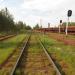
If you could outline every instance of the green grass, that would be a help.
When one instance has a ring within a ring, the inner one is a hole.
[[[13,51],[17,46],[24,38],[25,36],[25,34],[20,34],[16,36],[7,40],[0,42],[0,64],[2,64]]]
[[[2,32],[0,32],[0,35],[6,35],[8,33]]]
[[[73,46],[68,45],[64,45],[64,43],[63,42],[59,42],[53,39],[46,36],[40,36],[41,40],[46,48],[47,48],[48,52],[52,54],[52,56],[55,56],[56,62],[57,62],[62,65],[63,69],[64,70],[66,75],[75,75],[75,47]],[[66,68],[64,67],[67,66]],[[59,36],[59,38],[60,38],[60,37]]]
[[[33,53],[37,53],[40,52],[41,47],[40,46],[39,42],[37,42],[37,38],[36,35],[32,35],[31,41],[29,46],[29,50]],[[36,39],[35,40],[35,38],[36,38]]]

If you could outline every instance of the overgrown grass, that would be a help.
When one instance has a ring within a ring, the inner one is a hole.
[[[52,56],[56,59],[56,63],[57,62],[61,65],[62,69],[65,73],[65,75],[75,75],[75,47],[73,46],[68,45],[64,45],[64,43],[63,42],[59,42],[53,39],[46,36],[41,36],[43,35],[40,36],[41,40],[46,48],[47,48],[48,52],[52,54]],[[59,38],[60,38],[60,37],[59,36]]]
[[[0,64],[2,64],[13,51],[17,46],[24,38],[26,35],[24,34],[20,34],[10,39],[3,41],[0,42]]]
[[[37,41],[37,37],[35,35],[32,34],[31,38],[30,38],[30,42],[28,48],[27,48],[25,53],[26,53],[26,56],[30,56],[27,54],[30,53],[31,56],[30,58],[33,57],[33,60],[35,57],[34,56],[37,56],[37,55],[35,55],[35,52],[37,54],[37,53],[40,53],[41,50],[43,49],[40,46],[39,42]],[[21,69],[20,68],[17,69],[15,73],[15,75],[21,75]],[[32,72],[29,74],[29,73],[27,73],[28,75],[33,75],[31,74]],[[27,58],[24,58],[24,60],[27,60]],[[37,62],[34,62],[34,64]],[[30,64],[31,64],[31,61]],[[32,65],[34,65],[32,64]],[[29,69],[31,69],[29,68]],[[35,37],[36,37],[36,38]],[[34,60],[35,61],[35,60]],[[25,70],[26,71],[26,70]]]

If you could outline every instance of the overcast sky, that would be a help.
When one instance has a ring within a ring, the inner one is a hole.
[[[51,23],[51,26],[55,26],[59,24],[60,19],[64,20],[62,21],[67,21],[67,13],[68,9],[71,9],[73,12],[72,16],[70,20],[73,21],[75,21],[75,0],[0,0],[0,9],[4,8],[5,7],[9,8],[8,9],[11,13],[12,15],[13,13],[14,19],[15,21],[19,21],[20,20],[24,22],[25,22],[33,27],[36,23],[40,23],[40,19],[41,19],[43,27],[48,27],[48,22]]]

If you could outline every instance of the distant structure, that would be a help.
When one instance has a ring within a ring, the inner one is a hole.
[[[42,28],[42,25],[39,27]]]
[[[50,28],[50,23],[48,23],[48,28]]]
[[[37,31],[42,32],[47,32],[58,33],[59,29],[59,25],[58,27],[54,26],[56,27],[50,27],[50,25],[46,28],[41,28],[37,29]],[[70,34],[75,35],[75,22],[71,23],[69,23],[68,28],[68,34]],[[60,25],[60,32],[65,34],[66,24],[66,22],[62,23],[62,25]]]

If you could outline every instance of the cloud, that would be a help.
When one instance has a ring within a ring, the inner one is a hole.
[[[5,7],[9,8],[10,12],[14,15],[15,21],[21,20],[26,22],[26,23],[31,25],[34,26],[35,24],[40,22],[40,19],[42,19],[42,21],[43,27],[47,27],[48,22],[52,23],[50,24],[54,26],[54,25],[58,25],[59,24],[59,20],[62,19],[64,21],[68,20],[67,19],[67,13],[68,9],[72,9],[73,11],[73,16],[71,18],[72,21],[75,21],[75,0],[15,0],[11,1],[7,0],[4,0],[2,3],[4,2],[5,3],[1,5],[0,8]]]
[[[61,3],[62,3],[63,0],[27,0],[29,1],[25,0],[24,0],[24,4],[23,2],[22,6],[25,10],[26,8],[29,9],[44,10],[47,10],[55,8],[55,7]]]
[[[27,1],[27,2],[24,0],[24,3],[22,4],[22,8],[26,10],[26,9],[29,11],[26,11],[27,13],[30,12],[29,15],[33,15],[34,16],[35,14],[35,20],[37,15],[38,16],[44,20],[44,21],[48,22],[48,21],[52,23],[50,24],[58,24],[60,19],[62,19],[64,21],[68,20],[67,19],[67,13],[68,9],[72,9],[73,11],[73,16],[71,18],[73,22],[75,18],[74,19],[75,13],[74,15],[75,11],[75,8],[74,10],[75,4],[74,5],[75,1],[75,0],[35,0]]]
[[[1,2],[5,0],[0,0]]]
[[[47,22],[52,19],[52,18],[55,19],[54,16],[57,17],[58,13],[57,13],[57,15],[56,15],[56,10],[58,12],[58,7],[59,7],[59,5],[63,2],[63,0],[24,0],[23,4],[21,6],[22,9],[25,10],[25,11],[28,15],[31,15],[36,17],[34,17],[36,21],[38,19],[36,18],[38,16],[39,18],[42,18],[43,20],[46,20]],[[32,18],[33,19],[33,17]],[[49,18],[51,18],[49,19]],[[59,11],[60,12],[60,11]],[[47,20],[48,20],[48,21]],[[53,21],[52,22],[53,22]]]

